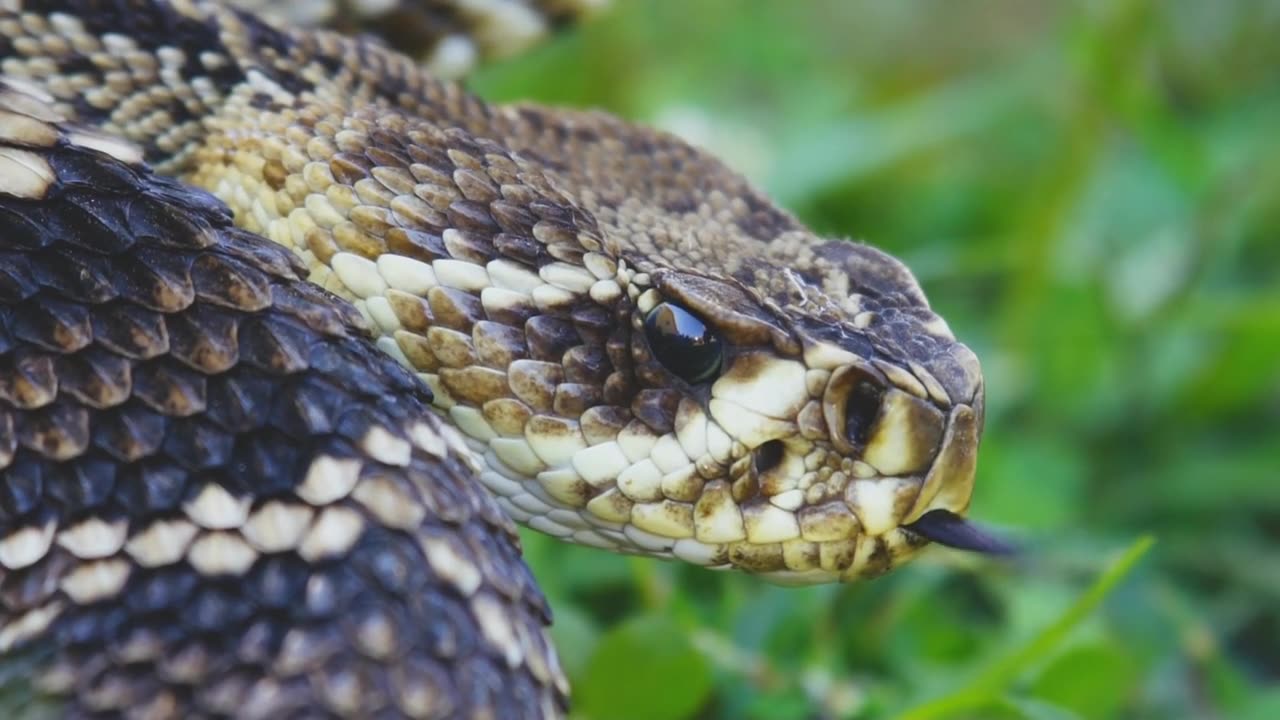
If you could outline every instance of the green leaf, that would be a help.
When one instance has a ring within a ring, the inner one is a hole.
[[[1280,688],[1276,688],[1258,694],[1237,717],[1241,720],[1273,720],[1280,716]]]
[[[665,616],[649,615],[635,618],[613,628],[601,639],[575,692],[575,702],[578,710],[593,720],[673,720],[691,717],[705,702],[711,689],[711,670],[708,662],[691,644],[687,631]]]
[[[1060,656],[1043,671],[1033,685],[1032,693],[1061,707],[1070,709],[1084,718],[1113,717],[1132,691],[1137,675],[1137,668],[1132,658],[1116,645],[1094,645],[1072,649]]]
[[[1097,581],[1083,594],[1054,622],[1043,629],[1028,642],[988,668],[966,686],[940,698],[918,705],[900,716],[902,720],[927,720],[932,718],[951,717],[985,707],[998,697],[1028,668],[1041,661],[1058,647],[1072,629],[1096,609],[1111,590],[1128,575],[1154,543],[1154,537],[1144,536],[1136,541],[1100,575]]]
[[[1090,717],[1105,717],[1103,716],[1082,716],[1056,705],[1035,699],[1010,697],[1003,700],[1003,706],[1007,711],[1015,713],[1024,720],[1083,720]]]

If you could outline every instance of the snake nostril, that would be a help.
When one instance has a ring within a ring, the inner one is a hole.
[[[867,381],[857,383],[850,392],[846,401],[844,430],[847,441],[855,447],[861,447],[866,444],[868,437],[878,415],[884,390],[876,385]]]
[[[779,465],[783,458],[784,450],[783,443],[779,440],[771,440],[756,448],[753,459],[755,472],[757,476],[765,474]]]

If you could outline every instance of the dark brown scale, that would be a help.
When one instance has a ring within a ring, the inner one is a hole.
[[[389,252],[428,262],[437,259],[450,257],[439,234],[420,230],[413,230],[402,228],[393,228],[386,234],[386,240]]]
[[[52,401],[56,395],[58,381],[54,369],[54,362],[52,357],[46,354],[37,352],[27,347],[20,348],[0,357],[0,399],[18,409],[31,409],[41,407]]]
[[[242,371],[234,374],[222,374],[209,379],[207,392],[208,402],[207,416],[229,432],[242,433],[261,427],[272,406],[275,382],[268,376],[256,373]]]
[[[530,355],[533,359],[558,363],[567,351],[581,343],[581,339],[571,324],[564,320],[550,316],[540,315],[527,320],[524,327],[527,343],[530,350]]]
[[[106,349],[130,359],[137,360],[154,357],[169,351],[169,333],[161,314],[127,302],[118,302],[99,307],[93,313],[94,333],[95,339]]]
[[[429,290],[427,298],[436,325],[468,333],[474,325],[486,317],[480,299],[474,295],[457,289],[441,287],[434,287]]]
[[[200,255],[194,262],[192,268],[193,285],[198,298],[209,303],[244,310],[255,310],[269,307],[271,303],[270,287],[267,274],[236,259],[208,253]]]
[[[632,418],[631,413],[625,408],[609,405],[598,405],[584,412],[580,418],[580,427],[589,444],[595,444],[613,440]]]
[[[599,345],[581,345],[570,349],[564,354],[562,360],[565,372],[565,382],[586,384],[598,386],[612,373],[614,369],[606,353]]]
[[[515,328],[498,322],[480,321],[473,330],[473,342],[480,361],[490,368],[504,369],[516,360],[528,358],[528,351],[524,334]]]
[[[612,333],[604,344],[605,348],[610,360],[614,367],[622,369],[628,368],[633,361],[629,313],[624,315],[612,329]]]
[[[82,404],[98,409],[113,407],[127,400],[132,390],[131,365],[126,359],[95,346],[78,353],[59,357],[54,366],[59,379],[60,390],[70,395]]]
[[[563,243],[551,244],[547,246],[548,254],[557,260],[574,265],[581,265],[586,252],[576,239],[570,243]]]
[[[362,321],[357,311],[353,307],[324,302],[324,293],[314,285],[302,283],[271,284],[271,305],[279,312],[294,318],[305,325],[327,335],[344,336],[348,327],[359,325]]]
[[[301,382],[293,393],[271,405],[270,415],[273,425],[294,438],[300,438],[332,432],[334,428],[334,419],[339,409],[340,397],[329,384],[321,381]]]
[[[157,358],[137,365],[133,371],[135,397],[156,411],[167,415],[186,417],[203,412],[206,407],[206,375],[187,368],[175,359]]]
[[[34,458],[25,455],[20,458],[11,451],[5,472],[5,482],[0,487],[0,521],[14,523],[22,521],[38,512],[44,499],[44,478],[39,462]],[[8,582],[8,575],[0,580],[0,582]],[[10,446],[16,450],[16,441]]]
[[[615,331],[612,318],[608,309],[594,304],[583,304],[572,311],[571,316],[577,331],[584,341],[590,344],[604,346]]]
[[[601,390],[599,384],[589,384],[566,382],[557,386],[553,403],[553,411],[557,414],[564,417],[577,417],[601,402]]]
[[[179,466],[191,472],[223,468],[228,464],[233,446],[234,437],[224,431],[211,421],[201,418],[193,418],[191,422],[185,424],[181,432],[173,432],[166,435],[162,448],[165,454],[173,458]],[[236,472],[244,472],[239,467]]]
[[[233,367],[239,358],[238,328],[235,316],[208,305],[201,305],[167,317],[166,326],[169,330],[171,354],[186,365],[205,374],[215,374]]]
[[[437,180],[442,184],[450,182],[456,164],[435,142],[431,142],[438,134],[438,130],[431,128],[431,137],[425,142],[416,141],[411,133],[410,138],[413,142],[407,144],[403,147],[412,163],[424,166],[423,169],[434,173]],[[420,168],[414,168],[415,176]]]
[[[48,238],[41,223],[44,215],[38,212],[29,212],[27,208],[17,209],[0,209],[0,227],[5,228],[6,244],[13,251],[41,248]],[[21,262],[24,257],[16,252],[0,253],[0,294],[6,295],[12,291],[6,290],[18,275],[15,271],[5,269],[13,267],[14,263]],[[30,281],[29,276],[25,273],[20,276]]]
[[[309,360],[309,339],[307,329],[287,319],[267,317],[252,318],[240,324],[240,357],[245,364],[275,374],[292,374],[307,369]]]
[[[651,387],[661,387],[669,382],[670,372],[659,362],[646,353],[642,358],[636,357],[633,367],[636,378],[641,384]]]
[[[377,167],[402,168],[407,168],[410,162],[410,157],[401,150],[402,141],[398,140],[395,135],[376,128],[370,135],[370,139],[376,145],[365,150],[366,157]]]
[[[528,205],[528,210],[542,220],[554,221],[566,226],[573,223],[573,214],[571,209],[562,204],[543,199],[532,200]]]
[[[497,200],[489,204],[489,210],[492,217],[503,231],[517,235],[531,235],[533,225],[538,221],[527,209],[517,204],[502,200]]]
[[[135,401],[102,415],[105,421],[94,424],[94,445],[104,452],[126,463],[141,459],[153,454],[163,440],[166,423],[165,417]]]
[[[531,299],[526,298],[524,302],[498,306],[486,310],[486,316],[492,321],[512,328],[523,329],[527,322],[537,315],[538,311]],[[527,338],[525,340],[527,348]]]
[[[55,460],[70,460],[82,454],[89,443],[89,414],[87,409],[75,402],[70,400],[55,402],[25,414],[18,426],[18,442],[20,446]]]
[[[499,198],[498,189],[490,178],[483,172],[467,168],[460,168],[454,172],[453,179],[459,190],[466,199],[486,208],[486,215],[488,215],[487,206]]]
[[[612,374],[606,380],[603,387],[602,398],[604,402],[615,405],[624,405],[630,401],[635,391],[635,382],[629,373],[620,371]]]
[[[108,258],[79,253],[55,252],[44,252],[36,255],[31,277],[40,285],[59,295],[81,299],[96,304],[105,302],[118,296],[115,279],[111,276]]]
[[[491,400],[509,396],[510,392],[505,374],[501,371],[482,367],[468,367],[463,369],[445,368],[440,369],[440,379],[451,394],[473,405],[480,405]]]
[[[297,278],[297,263],[262,239],[230,228],[228,214],[208,196],[66,143],[38,153],[52,169],[66,168],[68,182],[33,200],[0,195],[0,216],[25,229],[0,238],[0,443],[0,626],[7,633],[0,664],[22,663],[22,692],[0,694],[0,714],[22,713],[33,691],[62,714],[84,717],[143,712],[159,716],[400,717],[427,707],[462,716],[508,717],[510,707],[532,716],[563,711],[566,686],[543,639],[549,611],[521,560],[513,527],[450,444],[436,436],[432,452],[411,445],[406,465],[387,465],[389,443],[444,432],[425,386],[371,344],[355,309]],[[312,515],[341,510],[359,524],[348,542],[331,533],[269,550],[254,544],[250,523],[271,501]],[[322,456],[354,464],[358,483],[380,476],[416,519],[393,529],[357,492],[326,496]],[[484,634],[475,602],[488,602],[540,658],[507,665],[507,651]],[[451,322],[469,328],[484,319],[477,299],[438,287],[423,322]],[[436,572],[426,548],[445,542],[481,583],[461,588]],[[508,352],[520,350],[507,328],[486,321],[489,343]],[[233,544],[215,554],[197,555],[197,545],[212,538]],[[89,519],[108,527],[77,536],[72,532]],[[47,525],[64,540],[43,544],[38,532]],[[177,534],[161,541],[146,534],[158,526]],[[322,479],[301,490],[316,466]],[[302,548],[330,548],[317,560]],[[244,564],[229,562],[236,552],[249,553]]]
[[[538,267],[550,261],[551,257],[545,246],[528,235],[520,235],[508,233],[499,233],[492,238],[495,249],[504,256],[521,263],[534,267]]]
[[[495,253],[491,237],[488,233],[479,233],[464,230],[451,233],[443,240],[450,257],[456,258],[483,265],[494,257]]]
[[[577,246],[576,231],[572,225],[550,220],[542,220],[534,225],[532,232],[535,239],[548,246],[557,245],[563,245],[571,247]]]
[[[76,462],[48,466],[46,483],[51,497],[59,501],[65,511],[71,514],[82,514],[86,511],[99,510],[104,517],[115,518],[120,516],[114,507],[110,509],[116,489],[117,464],[105,456],[87,455]]]
[[[463,199],[454,201],[447,206],[446,214],[452,227],[464,230],[481,231],[490,233],[500,228],[490,215],[486,205],[478,202]]]
[[[472,133],[461,127],[447,127],[439,133],[447,149],[443,152],[457,168],[464,168],[483,172],[484,164],[479,158],[484,155],[487,149],[492,149],[493,145],[488,145],[478,138]]]
[[[162,312],[173,312],[186,308],[195,298],[195,292],[188,270],[192,259],[168,250],[149,246],[140,252],[127,258],[120,256],[114,256],[113,269],[123,280],[122,296],[131,302],[146,308]]]
[[[287,493],[294,485],[296,477],[306,469],[307,453],[296,444],[296,436],[291,436],[272,427],[263,432],[237,439],[229,461],[249,477],[257,478],[253,488],[255,492],[265,496]]]
[[[659,434],[672,432],[674,428],[674,420],[681,395],[677,391],[667,388],[644,389],[635,394],[630,406],[632,414]]]
[[[162,458],[149,458],[139,462],[121,467],[119,472],[120,504],[146,515],[176,510],[185,495],[189,478],[187,471]]]
[[[17,339],[25,341],[46,350],[63,353],[75,352],[92,342],[92,331],[87,308],[52,298],[36,298],[16,308],[11,325],[11,331]]]
[[[306,276],[305,266],[297,256],[285,247],[271,242],[264,242],[262,238],[244,231],[233,230],[225,234],[237,238],[232,242],[224,242],[218,246],[219,254],[224,257],[240,259],[249,268],[258,273],[264,273],[273,277],[287,279],[299,279]],[[312,286],[293,283],[285,285],[276,284],[269,286],[273,292],[283,289],[296,290],[302,288],[314,288]],[[323,308],[332,312],[334,308]]]
[[[337,153],[329,161],[329,167],[336,180],[345,185],[353,185],[358,181],[369,176],[369,170],[374,166],[373,162],[364,156],[353,153]]]
[[[45,215],[50,224],[49,231],[58,233],[59,241],[99,253],[108,254],[125,250],[131,242],[131,233],[124,230],[124,219],[121,214],[104,208],[100,199],[96,198],[87,189],[75,188],[67,193],[67,202],[64,206],[65,213]]]
[[[184,238],[178,246],[190,249],[192,246],[205,247],[217,241],[214,235],[206,232],[209,223],[216,222],[226,224],[225,207],[221,213],[177,213],[171,205],[166,205],[160,196],[143,196],[126,205],[125,217],[136,236],[151,239],[159,246],[175,244],[174,238]]]

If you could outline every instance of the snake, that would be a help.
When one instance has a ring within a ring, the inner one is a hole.
[[[671,135],[592,110],[487,103],[444,75],[565,21],[572,2],[330,3],[323,21],[358,34],[308,26],[312,20],[201,0],[0,1],[0,704],[6,713],[93,717],[298,717],[563,718],[570,689],[548,631],[552,612],[521,555],[517,523],[573,543],[749,573],[782,584],[845,582],[886,574],[934,543],[983,552],[1001,552],[1001,542],[967,520],[983,418],[984,381],[976,355],[955,337],[904,263],[866,243],[817,235],[713,156]]]

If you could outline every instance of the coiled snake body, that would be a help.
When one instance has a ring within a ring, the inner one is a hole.
[[[550,613],[522,561],[510,518],[574,542],[758,573],[788,583],[873,577],[905,561],[930,540],[982,549],[987,541],[965,523],[983,409],[979,363],[932,311],[907,268],[868,245],[818,238],[714,159],[671,137],[597,113],[486,104],[375,41],[276,26],[213,2],[0,2],[0,549],[0,676],[7,704],[89,716],[543,717],[563,714],[568,689],[545,631]]]

